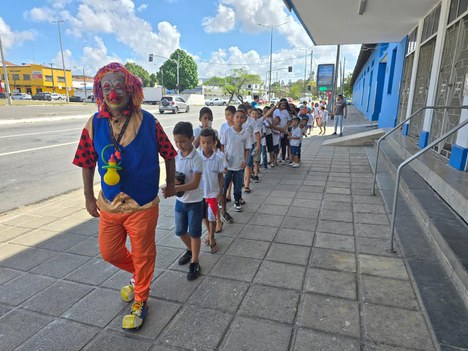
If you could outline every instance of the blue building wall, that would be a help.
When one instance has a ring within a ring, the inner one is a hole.
[[[363,113],[365,117],[372,121],[378,121],[378,127],[392,127],[396,125],[398,110],[400,86],[404,66],[406,47],[406,36],[400,43],[384,43],[378,44],[359,74],[353,86],[353,103],[357,109]]]

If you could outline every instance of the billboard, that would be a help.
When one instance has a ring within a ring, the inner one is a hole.
[[[42,79],[42,72],[40,71],[32,71],[32,79]]]
[[[317,86],[319,87],[324,86],[331,87],[333,86],[334,68],[335,64],[319,64],[317,70]]]

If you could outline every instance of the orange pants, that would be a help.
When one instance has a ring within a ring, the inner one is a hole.
[[[99,235],[99,245],[102,257],[106,261],[113,265],[133,274],[135,281],[135,301],[146,301],[148,298],[150,285],[154,272],[156,254],[155,233],[158,218],[159,208],[157,205],[156,207],[145,210],[127,213],[109,213],[102,210],[100,214]],[[131,245],[131,253],[126,246],[126,240],[128,234]]]

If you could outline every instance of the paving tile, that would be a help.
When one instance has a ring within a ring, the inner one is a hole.
[[[291,206],[295,207],[310,208],[320,209],[322,203],[321,199],[312,199],[309,197],[305,198],[295,198],[291,205]],[[305,193],[308,194],[310,193]]]
[[[177,237],[173,231],[172,231],[157,242],[157,251],[160,248],[166,247],[170,247],[175,249],[186,250],[186,246],[185,245],[180,238]]]
[[[251,225],[246,225],[243,223],[233,223],[231,224],[223,224],[223,229],[221,233],[218,234],[222,236],[237,237],[241,231],[245,228],[250,226]],[[272,230],[271,228],[268,230]]]
[[[323,198],[323,193],[317,193],[301,192],[297,192],[295,198],[294,197],[295,200],[302,199],[309,200],[308,204],[310,208],[319,208]],[[299,201],[300,202],[296,202],[294,206],[298,207],[302,207],[303,205],[304,204]]]
[[[328,233],[317,233],[317,237],[315,245],[316,247],[333,249],[337,250],[341,250],[353,252],[355,251],[355,245],[353,236],[343,235],[339,235]]]
[[[266,196],[255,196],[247,198],[244,199],[246,203],[242,206],[242,212],[239,214],[243,214],[246,216],[248,214],[257,212],[261,206],[262,203],[264,198],[266,198]],[[236,212],[233,210],[228,209],[228,211],[232,212]]]
[[[386,344],[369,342],[370,343],[365,344],[364,347],[364,351],[414,351],[414,349],[410,349],[393,346],[387,345]],[[460,351],[458,350],[453,349],[447,350],[443,350],[445,349],[441,348],[441,351]]]
[[[12,305],[16,306],[43,290],[54,283],[54,280],[50,278],[38,275],[30,274],[24,274],[0,286],[0,302],[8,305]]]
[[[284,351],[288,350],[289,342],[292,330],[288,327],[277,323],[243,317],[237,317],[232,323],[227,336],[220,350],[227,351],[249,350],[264,351]]]
[[[246,210],[246,206],[250,208],[249,209],[253,210],[253,205],[251,204],[247,204],[243,206],[243,211],[241,212],[229,211],[229,212],[233,219],[235,224],[246,224],[250,221],[253,216],[255,211],[251,212],[247,212]],[[256,203],[255,210],[259,207]]]
[[[287,217],[291,216],[294,217],[301,217],[314,219],[316,220],[318,216],[319,210],[319,209],[310,208],[296,207],[290,207],[287,213]]]
[[[50,323],[26,342],[19,347],[18,350],[36,350],[61,351],[65,350],[69,351],[80,350],[99,332],[99,329],[84,325],[83,324],[58,319],[60,320],[55,320]]]
[[[3,305],[0,305],[0,318],[7,313],[12,310],[12,307],[7,306]],[[0,329],[1,331],[1,327]]]
[[[17,249],[16,245],[7,244],[0,247],[1,251],[5,249],[4,253],[8,256],[8,251],[10,251],[12,255],[9,257],[0,261],[0,266],[8,267],[24,271],[28,271],[34,267],[44,262],[49,260],[54,257],[56,253],[49,251],[35,248],[21,247],[22,251],[18,251],[15,255],[13,252]]]
[[[95,237],[91,237],[77,245],[68,250],[66,252],[82,255],[93,257],[97,256],[100,252],[97,238]]]
[[[283,205],[269,204],[262,204],[259,208],[257,212],[260,213],[270,214],[274,215],[278,215],[285,216],[288,209],[288,207]]]
[[[274,241],[280,243],[297,245],[312,246],[313,241],[314,237],[314,231],[294,230],[295,229],[280,228]]]
[[[62,281],[58,281],[49,287],[22,304],[21,307],[31,310],[55,316],[59,316],[62,314],[91,291],[92,287],[84,285]]]
[[[256,214],[255,214],[250,221],[249,224],[255,225],[266,226],[275,227],[279,227],[281,223],[285,217],[280,215],[257,214]]]
[[[389,225],[390,223],[388,218],[386,214],[368,213],[355,212],[354,215],[355,219],[355,223],[364,223],[382,225]]]
[[[170,217],[162,216],[158,218],[157,229],[161,229],[168,230],[170,231],[174,229],[174,218]]]
[[[272,243],[268,252],[266,259],[271,261],[275,261],[300,265],[307,265],[311,249],[308,247],[299,246],[295,245],[291,245],[276,243]]]
[[[148,312],[143,327],[138,330],[137,335],[140,337],[155,340],[179,310],[182,306],[180,304],[156,299],[150,297],[148,300]],[[129,303],[128,307],[124,308],[112,321],[109,325],[109,329],[117,332],[128,339],[129,332],[122,329],[122,318],[129,313],[131,308]]]
[[[326,191],[327,194],[332,194],[347,195],[351,194],[351,192],[348,184],[348,188],[337,187],[333,187],[327,186]]]
[[[251,286],[245,297],[239,310],[239,313],[247,316],[263,318],[286,323],[293,323],[298,308],[299,296],[299,292],[276,288],[258,285]]]
[[[203,251],[200,251],[199,258],[201,269],[203,275],[207,275],[222,256],[219,252],[225,251],[225,247],[217,253],[213,254],[208,251],[209,250],[207,246],[202,247]],[[169,267],[169,270],[178,271],[186,273],[188,272],[188,266],[184,265],[182,266],[178,264],[178,259]],[[224,239],[226,238],[221,238]]]
[[[278,230],[278,228],[256,225],[252,225],[248,224],[240,232],[239,236],[240,238],[260,240],[268,241],[272,241],[275,237]],[[223,233],[224,235],[224,230]]]
[[[295,194],[291,192],[287,191],[280,190],[278,189],[274,189],[274,191],[270,194],[269,198],[273,197],[282,198],[294,198]],[[285,205],[287,203],[281,203],[281,205]],[[266,200],[265,203],[267,203]],[[275,203],[273,202],[272,202],[273,204]]]
[[[370,195],[370,187],[369,189],[369,195],[353,195],[353,202],[357,203],[372,204],[382,205],[383,203],[382,197]]]
[[[267,251],[271,243],[264,241],[253,240],[243,239],[235,239],[232,243],[226,253],[229,255],[262,259],[264,258]]]
[[[383,205],[374,204],[354,203],[353,208],[354,212],[368,213],[383,214],[387,214]]]
[[[269,261],[264,261],[260,267],[255,277],[254,282],[257,283],[274,286],[292,289],[301,290],[305,271],[305,267],[288,264]]]
[[[256,273],[261,261],[256,259],[224,255],[212,269],[209,274],[213,276],[224,278],[239,280],[247,282],[251,282]]]
[[[331,220],[325,220],[319,219],[318,224],[317,231],[321,232],[337,234],[350,235],[354,235],[353,223],[340,222]]]
[[[387,239],[376,238],[362,237],[357,237],[357,252],[360,253],[378,255],[383,256],[396,257],[400,257],[400,251],[398,243],[394,243],[394,248],[396,251],[396,253],[388,252],[387,250],[389,246],[389,240]]]
[[[312,294],[306,294],[302,300],[296,324],[303,327],[308,327],[326,332],[342,334],[354,337],[359,337],[360,333],[358,304],[354,301],[341,299],[337,298]]]
[[[31,230],[30,228],[26,228],[14,226],[10,226],[2,225],[0,227],[0,242],[9,242],[14,240],[30,232]]]
[[[247,283],[243,282],[224,279],[213,277],[206,277],[191,296],[187,302],[191,304],[206,308],[224,310],[232,313],[236,312],[238,307],[242,300],[249,286]]]
[[[360,344],[359,340],[341,336],[334,334],[329,334],[308,329],[300,328],[297,332],[297,334],[294,346],[293,351],[310,351],[313,344],[313,350],[328,351],[360,351]]]
[[[51,317],[36,313],[20,309],[16,309],[4,315],[0,320],[0,324],[1,346],[2,350],[13,350],[36,333],[51,321]]]
[[[46,230],[38,229],[40,230],[25,229],[25,231],[23,234],[9,241],[15,244],[33,247],[38,244],[51,238],[58,235],[57,232]]]
[[[328,295],[356,300],[357,297],[356,292],[356,275],[353,273],[332,271],[323,269],[309,268],[307,272],[304,288],[305,291],[326,295]]]
[[[145,341],[127,337],[114,332],[107,331],[103,331],[94,338],[91,342],[85,349],[87,351],[126,351],[134,349],[143,351],[147,351],[152,347],[152,343]]]
[[[342,211],[330,210],[326,209],[322,209],[320,212],[320,217],[318,217],[322,220],[334,221],[347,222],[353,222],[353,216],[352,212]]]
[[[188,265],[185,272],[167,271],[160,275],[157,279],[153,281],[150,287],[150,296],[156,297],[179,302],[185,302],[187,299],[203,280],[203,276],[193,281],[188,281],[187,279]],[[203,266],[202,268],[202,274],[203,272]]]
[[[32,229],[36,229],[48,224],[57,220],[57,218],[45,216],[31,215],[27,214],[16,218],[9,222],[7,222],[17,226]]]
[[[100,288],[94,290],[71,307],[70,309],[63,313],[62,317],[72,320],[101,327],[105,326],[128,304],[120,298],[119,292],[113,290]],[[99,310],[99,314],[95,312]]]
[[[31,270],[31,272],[35,273],[49,276],[57,278],[62,278],[77,268],[82,265],[90,259],[89,257],[71,254],[63,253],[56,256],[50,260],[46,262],[40,264]]]
[[[104,261],[100,258],[94,258],[87,262],[65,277],[66,280],[70,280],[87,284],[98,285],[102,284],[106,280],[114,274],[118,269],[118,268]]]
[[[363,275],[361,278],[362,280],[362,292],[364,301],[375,304],[392,306],[397,307],[417,310],[419,307],[416,297],[410,282],[398,280],[372,276]]]
[[[179,249],[160,246],[158,246],[157,249],[155,268],[156,267],[160,269],[165,269],[169,267],[175,260],[185,252],[185,250]],[[181,241],[181,240],[177,238],[177,240]]]
[[[4,268],[0,267],[0,285],[5,283],[10,280],[23,274],[25,274],[23,272],[7,268]]]
[[[216,349],[220,341],[232,318],[232,315],[219,311],[209,310],[191,306],[185,306],[175,317],[171,323],[164,331],[160,337],[160,343],[171,346],[182,347],[192,350],[212,350]]]
[[[362,273],[380,276],[388,278],[404,279],[407,280],[409,279],[405,266],[402,259],[398,258],[394,258],[359,254],[359,261]]]
[[[427,329],[426,324],[421,312],[406,310],[392,307],[380,306],[378,305],[364,304],[364,318],[366,338],[372,341],[384,343],[408,348],[412,348],[422,350],[433,350],[433,346],[431,341],[431,337]]]
[[[218,255],[223,254],[229,249],[232,244],[234,240],[234,238],[233,237],[223,236],[219,234],[215,234],[215,238],[217,242],[218,249],[217,253]],[[202,244],[201,249],[201,253],[205,253],[206,254],[210,253],[210,247],[206,245]],[[203,237],[203,239],[207,236],[207,232]]]
[[[352,272],[356,272],[356,261],[354,253],[350,253],[336,250],[323,249],[319,248],[314,248],[312,251],[311,267],[315,267],[328,269]]]
[[[347,212],[351,212],[352,208],[351,203],[345,202],[328,201],[324,201],[322,207],[323,209],[330,210],[340,211]]]
[[[390,227],[388,226],[371,224],[357,223],[355,224],[356,228],[356,234],[357,236],[368,237],[386,239],[389,239]]]
[[[352,201],[352,199],[350,195],[336,194],[331,194],[327,193],[324,198],[325,201],[331,201],[342,202],[346,202],[351,203]]]

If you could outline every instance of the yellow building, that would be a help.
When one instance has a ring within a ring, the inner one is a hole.
[[[53,93],[66,94],[66,89],[64,73],[63,69],[36,64],[32,64],[16,65],[6,61],[10,90],[12,94],[15,92],[28,93],[33,96],[38,92],[48,92]],[[70,97],[74,94],[72,83],[72,74],[71,70],[66,70],[66,82],[68,85]],[[3,67],[0,65],[0,78],[1,82],[0,87],[4,87],[4,76]]]

